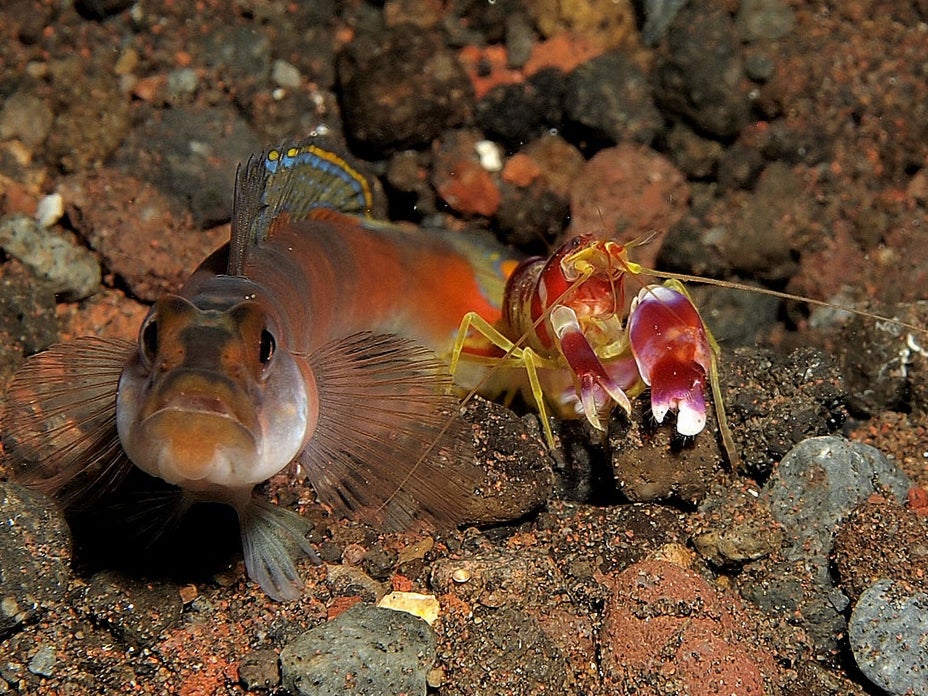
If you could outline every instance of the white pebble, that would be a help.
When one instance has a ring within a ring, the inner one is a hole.
[[[300,86],[302,77],[300,71],[294,66],[288,62],[281,60],[276,60],[273,65],[272,70],[272,80],[279,86],[285,88],[296,88]]]
[[[42,229],[48,229],[58,222],[64,213],[63,197],[58,193],[54,193],[46,196],[39,201],[36,209],[35,218]]]
[[[503,167],[503,161],[502,150],[499,145],[489,140],[483,140],[476,143],[475,148],[480,160],[481,166],[488,171],[493,172],[501,171]]]

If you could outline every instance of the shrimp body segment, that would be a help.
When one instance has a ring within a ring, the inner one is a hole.
[[[526,371],[528,386],[539,411],[549,445],[554,446],[554,437],[547,419],[547,405],[552,405],[561,417],[582,416],[597,430],[605,433],[607,416],[616,405],[630,415],[632,399],[650,386],[655,419],[661,423],[669,410],[678,412],[677,429],[683,436],[697,435],[706,424],[705,388],[709,382],[718,398],[716,361],[717,347],[682,284],[674,280],[642,287],[626,314],[624,284],[628,277],[640,274],[644,269],[628,259],[628,247],[613,241],[598,240],[589,234],[571,238],[548,258],[528,258],[514,270],[507,283],[500,321],[492,324],[473,312],[464,318],[452,358],[452,370],[460,360],[472,360],[467,347],[474,332],[487,339],[505,353],[497,363]]]

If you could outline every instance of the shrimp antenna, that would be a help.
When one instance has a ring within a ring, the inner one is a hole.
[[[890,323],[915,332],[919,334],[926,334],[926,329],[897,318],[844,304],[827,301],[733,281],[701,277],[689,274],[654,270],[642,268],[641,274],[667,279],[703,284],[761,294],[781,299],[805,303],[816,306],[844,311],[877,321]]]

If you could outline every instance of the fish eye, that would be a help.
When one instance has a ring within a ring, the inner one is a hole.
[[[156,314],[152,313],[145,321],[140,331],[139,338],[139,354],[142,361],[146,367],[150,367],[153,363],[157,354],[158,344],[158,323]]]
[[[272,359],[276,349],[276,341],[273,335],[266,327],[261,333],[259,351],[259,360],[262,365],[268,365]]]

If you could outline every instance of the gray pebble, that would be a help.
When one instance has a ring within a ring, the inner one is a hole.
[[[275,651],[271,649],[256,649],[245,655],[238,667],[239,678],[243,686],[248,690],[263,689],[272,689],[280,684],[280,675],[278,663],[278,657]]]
[[[761,54],[757,54],[749,56],[745,59],[745,72],[750,79],[759,82],[766,82],[772,77],[776,66],[769,56]]]
[[[795,16],[793,10],[781,0],[742,0],[739,11],[736,17],[736,25],[742,37],[747,41],[779,39],[789,34],[795,25]]]
[[[42,99],[28,93],[16,92],[6,99],[0,112],[0,139],[7,139],[16,138],[29,148],[33,148],[41,144],[46,138],[51,127],[54,116],[51,110]]]
[[[908,478],[875,448],[836,437],[827,436],[806,439],[789,451],[776,468],[761,495],[760,502],[768,506],[774,518],[783,527],[784,541],[779,558],[756,569],[753,578],[744,578],[741,593],[772,616],[792,615],[792,624],[801,626],[806,635],[806,640],[818,657],[825,657],[838,649],[837,637],[846,631],[846,611],[849,599],[835,585],[830,562],[834,534],[838,525],[854,508],[880,487],[898,499],[903,499],[909,487]]]
[[[686,4],[687,0],[644,0],[643,4],[645,21],[642,31],[642,37],[646,45],[652,46],[660,40],[679,11]]]
[[[64,519],[53,502],[45,496],[10,482],[0,482],[0,508],[3,512],[0,521],[0,635],[4,634],[30,618],[40,607],[60,600],[65,593],[70,573],[71,542],[69,529]]]
[[[167,87],[170,94],[175,98],[185,94],[193,94],[197,90],[199,83],[199,78],[195,69],[189,68],[181,68],[172,71],[168,74],[167,81]]]
[[[17,258],[38,276],[47,278],[51,290],[70,301],[83,299],[96,292],[101,281],[101,273],[99,263],[90,251],[71,242],[53,230],[43,229],[35,219],[21,214],[13,214],[0,221],[0,246],[9,254]]]
[[[729,138],[735,135],[748,123],[750,112],[748,95],[742,84],[743,70],[740,47],[733,21],[720,7],[701,3],[694,6],[683,7],[674,21],[674,27],[683,27],[677,32],[672,26],[667,41],[667,51],[661,58],[656,70],[657,83],[656,100],[667,111],[681,116],[710,136]]]
[[[791,560],[813,557],[827,564],[827,557],[832,548],[833,533],[838,523],[880,486],[889,490],[899,501],[903,501],[911,484],[907,476],[891,461],[873,447],[836,437],[826,436],[804,440],[787,454],[774,471],[762,494],[762,500],[768,504],[774,517],[785,529],[788,548],[784,554]]]
[[[507,16],[506,20],[505,39],[507,54],[507,62],[510,67],[517,68],[523,67],[530,57],[535,41],[533,28],[528,18],[520,11]]]
[[[27,667],[31,673],[41,676],[48,677],[53,675],[57,657],[55,647],[49,644],[43,642],[39,647],[35,654],[30,660]]]
[[[567,77],[567,93],[564,101],[567,118],[591,132],[592,136],[616,143],[628,140],[648,145],[663,126],[663,120],[653,101],[648,77],[623,52],[613,51],[600,56],[582,65]]]
[[[283,687],[293,694],[321,696],[351,693],[364,694],[425,694],[427,674],[436,656],[436,638],[427,623],[411,615],[366,604],[357,604],[334,619],[305,633],[285,647],[280,656]]]
[[[849,623],[849,641],[857,664],[865,676],[878,687],[893,695],[928,696],[928,643],[925,638],[928,634],[928,594],[914,590],[904,582],[882,579],[873,584],[862,594],[851,615]]]
[[[273,63],[271,75],[272,81],[281,87],[295,89],[300,86],[302,79],[299,69],[287,61],[281,60],[277,60]]]
[[[271,61],[271,42],[267,35],[260,30],[249,26],[218,26],[215,31],[211,32],[201,47],[206,64],[220,69],[242,79],[263,80],[269,75]]]
[[[205,228],[228,220],[231,216],[233,174],[238,163],[263,146],[244,119],[223,109],[183,107],[167,110],[161,117],[151,119],[135,129],[117,155],[116,163],[134,175],[151,180],[163,191],[189,208],[198,224]],[[158,143],[156,150],[152,150],[152,143]]]

